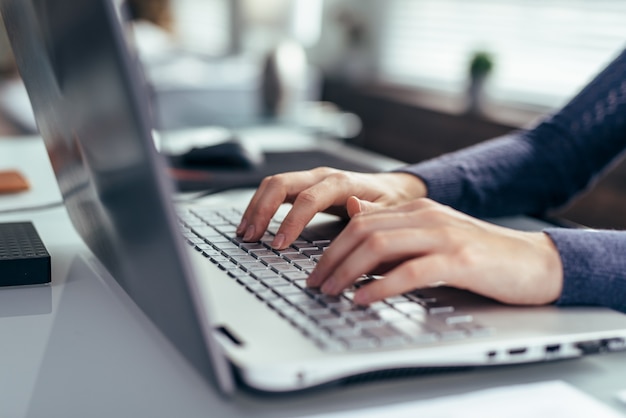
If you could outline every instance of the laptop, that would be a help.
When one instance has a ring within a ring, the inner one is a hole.
[[[72,223],[94,255],[142,310],[199,372],[227,395],[236,390],[235,376],[246,386],[265,392],[288,392],[369,377],[441,368],[488,366],[573,358],[592,353],[625,349],[626,316],[607,309],[595,307],[510,307],[453,288],[419,289],[364,308],[351,304],[351,290],[336,298],[327,297],[302,283],[332,237],[325,237],[329,224],[313,225],[291,249],[275,253],[266,245],[279,219],[270,228],[264,241],[246,244],[233,235],[241,213],[236,208],[212,207],[194,204],[174,206],[174,191],[164,159],[155,149],[145,83],[137,59],[126,42],[120,12],[110,0],[2,0],[0,7],[14,53]]]

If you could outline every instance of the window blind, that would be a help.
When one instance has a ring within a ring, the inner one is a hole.
[[[465,89],[470,58],[475,51],[486,51],[494,56],[494,68],[486,87],[488,96],[492,99],[551,106],[559,106],[572,96],[626,46],[626,2],[620,0],[388,0],[381,33],[379,72],[382,78],[389,82],[414,85],[453,92],[461,92]]]

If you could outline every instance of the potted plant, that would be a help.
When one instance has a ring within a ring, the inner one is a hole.
[[[468,113],[477,114],[482,114],[484,109],[484,94],[485,84],[489,75],[492,71],[494,66],[494,61],[492,55],[485,51],[477,51],[472,56],[469,65],[469,81],[467,95],[468,104],[467,109]]]

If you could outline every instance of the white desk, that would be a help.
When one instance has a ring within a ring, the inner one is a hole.
[[[626,409],[614,399],[615,392],[625,387],[626,352],[569,361],[432,374],[365,383],[346,387],[331,387],[305,393],[280,396],[264,396],[241,390],[231,399],[221,399],[210,385],[201,379],[111,279],[99,276],[89,266],[89,253],[73,230],[63,208],[0,214],[0,221],[33,220],[52,257],[52,285],[0,290],[0,417],[224,417],[228,416],[283,417],[343,410],[461,393],[503,385],[561,379],[626,414]],[[21,195],[0,196],[0,210],[59,201],[60,197],[41,143],[38,139],[0,140],[0,168],[20,167],[32,182],[32,190]]]

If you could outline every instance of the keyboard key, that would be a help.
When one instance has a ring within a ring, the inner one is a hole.
[[[274,291],[280,295],[284,297],[295,294],[300,295],[302,294],[302,290],[299,288],[293,285],[289,285],[285,286],[281,286],[275,287]]]
[[[418,343],[430,343],[434,342],[438,340],[438,335],[434,332],[424,326],[424,324],[417,323],[409,320],[403,321],[397,321],[391,324],[392,328],[393,327],[405,335],[411,342]]]
[[[270,289],[268,288],[264,288],[266,289],[261,289],[256,292],[257,297],[258,297],[262,300],[266,301],[270,301],[275,300],[281,298],[277,294]]]
[[[405,338],[401,332],[391,326],[385,325],[387,326],[383,326],[372,328],[368,328],[365,332],[366,335],[376,338],[381,346],[388,347],[396,346],[401,345],[406,341]]]
[[[286,286],[293,286],[291,283],[283,278],[276,276],[269,278],[259,278],[259,280],[269,287],[274,288]]]
[[[359,328],[351,326],[349,323],[345,322],[327,327],[332,335],[339,338],[346,337],[350,337],[354,338],[360,336],[361,332]]]
[[[310,261],[296,261],[294,264],[298,267],[303,270],[308,270],[312,271],[316,266],[316,262],[312,261],[308,260]]]
[[[299,271],[296,267],[288,263],[278,263],[274,264],[269,264],[272,270],[276,271],[278,273],[286,273],[295,271]]]
[[[473,319],[472,315],[466,314],[462,314],[458,313],[455,315],[446,316],[445,319],[446,324],[451,325],[459,324],[464,323],[468,323],[473,321]]]
[[[300,261],[310,261],[309,257],[303,254],[299,253],[285,253],[284,255],[283,253],[283,258],[291,262]]]
[[[294,241],[291,246],[296,249],[303,253],[303,251],[320,251],[318,247],[314,246],[312,243],[305,241],[304,242],[300,241]]]
[[[410,317],[417,320],[424,320],[428,316],[428,312],[426,308],[419,304],[414,302],[407,302],[405,303],[400,303],[393,305],[394,309],[401,313]]]
[[[263,244],[257,242],[255,243],[244,243],[240,244],[240,248],[243,248],[249,251],[258,250],[267,250],[267,246],[266,248]]]
[[[275,254],[270,255],[272,256],[267,256],[259,257],[259,260],[264,263],[268,265],[280,264],[284,264],[291,265],[286,260],[281,257],[280,257]]]
[[[279,250],[273,250],[275,253],[281,256],[283,256],[299,254],[299,251],[296,249],[292,247],[290,247],[285,249]]]
[[[396,321],[405,320],[406,316],[400,312],[390,307],[385,308],[377,310],[376,313],[383,322],[392,322]]]
[[[277,276],[275,272],[266,268],[263,269],[255,270],[251,272],[252,275],[258,279],[263,281],[267,279],[272,279],[277,278]]]
[[[308,274],[302,271],[296,270],[289,270],[287,271],[282,273],[283,276],[288,279],[294,281],[306,280],[308,278]]]
[[[323,250],[316,247],[315,248],[309,249],[308,248],[302,249],[300,251],[302,254],[308,257],[315,256],[319,256],[323,255]]]
[[[314,240],[312,243],[316,246],[322,248],[328,247],[330,245],[331,241],[332,240]]]
[[[277,257],[276,253],[266,248],[262,248],[264,249],[255,249],[249,250],[249,253],[253,255],[257,258],[268,257]]]
[[[296,293],[285,296],[286,300],[295,305],[298,305],[312,302],[313,301],[310,297],[306,295],[301,292],[297,293]]]
[[[370,338],[359,336],[347,336],[341,339],[346,342],[349,348],[358,350],[374,348],[377,344],[375,338]]]

